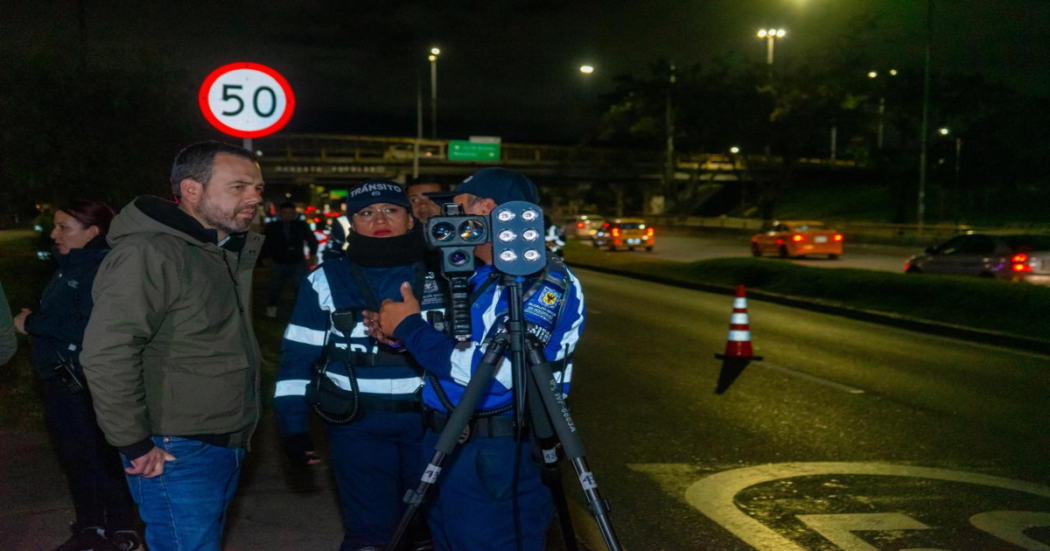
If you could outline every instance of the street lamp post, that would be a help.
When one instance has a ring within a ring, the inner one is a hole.
[[[877,148],[881,151],[884,145],[884,120],[886,108],[885,93],[884,86],[880,91],[878,114],[877,139]],[[876,79],[880,77],[879,73],[876,71],[870,71],[867,76],[871,79]],[[889,77],[895,77],[899,72],[895,69],[891,69],[887,72]]]
[[[927,172],[927,152],[929,133],[928,119],[929,115],[929,104],[931,72],[931,57],[933,26],[933,0],[927,0],[927,26],[924,61],[924,78],[921,129],[920,127],[921,139],[919,177],[917,203],[917,231],[920,236],[923,234],[925,213],[925,195]]]
[[[668,199],[675,200],[675,197],[667,197],[672,194],[672,188],[675,168],[674,163],[674,122],[672,104],[673,89],[676,82],[676,65],[672,62],[669,67],[670,71],[668,87],[665,106],[665,127],[666,149],[664,189],[665,197],[665,206]]]
[[[960,186],[961,160],[962,138],[957,135],[954,139],[955,156],[954,161],[954,183],[953,212],[956,229],[960,223],[959,208]],[[942,136],[948,136],[952,133],[948,127],[942,127],[937,132]]]
[[[432,139],[437,139],[437,63],[438,57],[441,53],[440,49],[436,47],[432,47],[428,59],[430,63],[431,75],[431,110],[432,114],[431,127],[431,135]]]
[[[786,30],[773,28],[769,29],[760,29],[757,34],[758,38],[763,38],[767,40],[767,64],[772,66],[774,58],[774,43],[777,38],[784,38],[786,35]]]

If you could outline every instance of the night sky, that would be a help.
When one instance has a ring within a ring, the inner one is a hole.
[[[429,70],[425,55],[432,44],[442,48],[439,70],[439,138],[464,138],[471,134],[500,135],[508,140],[571,141],[594,124],[599,96],[612,90],[612,76],[629,73],[642,76],[656,59],[671,59],[681,67],[722,57],[736,64],[764,61],[764,44],[754,34],[762,26],[786,27],[789,36],[776,45],[776,63],[786,71],[794,64],[818,60],[841,33],[854,32],[874,67],[857,67],[861,73],[876,67],[921,70],[926,4],[923,0],[677,0],[552,2],[450,1],[375,2],[209,1],[150,2],[74,0],[26,2],[21,0],[0,6],[0,50],[5,57],[44,48],[78,54],[85,43],[87,56],[109,63],[139,63],[144,57],[162,60],[199,84],[215,67],[234,61],[253,61],[272,66],[286,76],[297,94],[297,112],[285,131],[414,136],[416,83],[422,77],[425,105],[429,105]],[[934,64],[937,71],[977,73],[1028,94],[1050,96],[1050,2],[1043,0],[935,0]],[[596,66],[596,74],[586,78],[577,69],[583,62]],[[81,4],[84,15],[83,34],[76,15]],[[872,22],[863,33],[851,21]]]

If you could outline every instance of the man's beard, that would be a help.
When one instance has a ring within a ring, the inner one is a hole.
[[[241,219],[237,218],[237,214],[249,208],[243,205],[224,211],[222,207],[209,201],[207,195],[205,194],[199,206],[199,212],[201,216],[211,227],[222,230],[228,234],[240,233],[248,230],[250,226],[252,219]]]

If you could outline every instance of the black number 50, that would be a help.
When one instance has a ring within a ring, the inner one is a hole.
[[[252,108],[258,116],[263,118],[271,116],[275,112],[277,105],[277,101],[276,94],[273,89],[267,86],[260,86],[255,91],[252,98]],[[233,90],[242,90],[244,85],[234,85],[224,84],[223,89],[222,100],[227,101],[232,100],[237,102],[237,108],[231,111],[223,111],[221,115],[230,116],[234,116],[239,114],[245,109],[245,102],[239,95],[230,92]],[[260,95],[264,92],[269,94],[269,109],[265,112],[260,109]]]

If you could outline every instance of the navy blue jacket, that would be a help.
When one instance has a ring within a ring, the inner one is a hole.
[[[359,311],[368,308],[364,293],[357,285],[351,273],[352,265],[346,258],[336,258],[323,263],[303,280],[289,325],[284,335],[282,358],[278,368],[275,401],[279,431],[285,437],[309,433],[310,408],[305,398],[306,387],[313,374],[313,366],[324,354],[327,343],[333,339],[337,347],[357,352],[375,353],[379,350],[376,341],[368,336]],[[419,400],[419,392],[423,385],[423,370],[406,354],[404,364],[399,366],[378,366],[355,369],[361,394],[390,400]],[[402,300],[400,286],[403,281],[415,282],[419,275],[424,275],[421,306],[424,311],[444,311],[444,294],[433,273],[424,271],[421,264],[384,268],[361,268],[363,275],[380,303],[385,299]],[[333,326],[331,315],[338,310],[350,308],[356,311],[352,334],[345,335]],[[341,361],[330,360],[326,375],[342,388],[350,390],[349,372]]]
[[[31,362],[38,375],[46,379],[54,376],[51,369],[63,359],[72,361],[79,366],[79,357],[84,335],[93,307],[92,288],[96,274],[103,259],[109,250],[104,237],[98,236],[83,248],[71,250],[69,254],[55,256],[59,267],[43,292],[40,307],[25,319],[25,330],[32,338]]]

